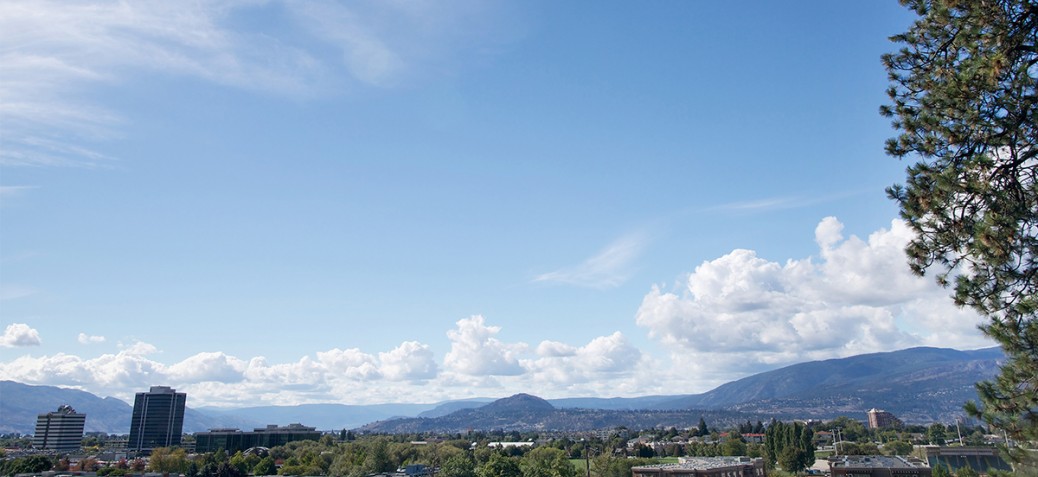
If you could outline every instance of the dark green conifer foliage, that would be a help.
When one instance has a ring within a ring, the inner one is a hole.
[[[901,50],[883,57],[891,83],[888,93],[891,103],[880,108],[883,115],[891,117],[900,134],[886,143],[888,155],[918,161],[908,167],[906,184],[887,189],[915,234],[907,249],[910,265],[917,274],[933,271],[939,284],[952,287],[955,304],[971,307],[988,318],[981,329],[1000,344],[1008,358],[996,380],[978,384],[979,403],[968,404],[967,411],[1019,442],[1038,442],[1038,203],[1038,4],[1032,0],[901,0],[919,16],[907,32],[892,37]],[[1016,451],[1008,457],[1019,464],[1032,460],[1029,454]]]
[[[814,457],[813,432],[807,427],[799,423],[788,424],[774,419],[765,431],[765,453],[764,457],[767,465],[772,468],[776,463],[785,471],[795,473],[806,469],[814,463]]]

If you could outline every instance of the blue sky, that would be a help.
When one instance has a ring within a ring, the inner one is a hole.
[[[0,379],[72,387],[125,399],[153,384],[188,391],[192,405],[413,402],[528,392],[546,397],[698,393],[745,375],[792,363],[923,345],[974,349],[993,345],[976,331],[977,316],[952,307],[947,291],[908,273],[901,250],[909,236],[882,189],[901,180],[905,164],[884,155],[882,144],[894,132],[878,112],[887,82],[879,57],[894,46],[886,39],[909,26],[912,17],[895,2],[652,2],[287,2],[254,0],[199,2],[0,2],[0,303]]]

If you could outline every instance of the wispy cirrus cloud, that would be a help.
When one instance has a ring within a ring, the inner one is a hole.
[[[815,195],[810,197],[798,196],[786,196],[768,197],[757,199],[731,202],[709,207],[705,210],[711,211],[752,213],[801,208],[846,198],[866,193],[875,193],[874,189],[863,189],[863,190],[821,195]]]
[[[0,186],[0,199],[4,199],[16,197],[21,195],[28,191],[37,188],[34,186]]]
[[[0,153],[0,166],[101,166],[110,159],[90,145],[118,135],[115,128],[123,119],[121,114],[89,98],[89,91],[100,84],[121,82],[132,70],[143,69],[231,80],[243,74],[231,70],[239,68],[233,38],[215,22],[228,6],[216,3],[174,4],[159,2],[92,2],[71,4],[44,0],[31,2],[6,2],[0,6],[0,41],[4,46],[0,58],[0,67],[5,71],[5,79],[0,85],[0,113],[8,120],[3,135],[6,146]]]
[[[494,31],[480,25],[491,9],[474,2],[456,2],[446,6],[431,2],[294,2],[275,0],[222,0],[202,2],[121,1],[105,0],[72,3],[46,0],[3,2],[0,6],[0,65],[5,77],[0,84],[0,113],[5,119],[0,166],[108,166],[113,159],[100,151],[99,143],[118,137],[127,113],[99,101],[91,93],[99,86],[132,82],[143,73],[193,78],[235,88],[280,95],[314,97],[359,85],[381,87],[392,85],[452,51],[470,44],[457,31]],[[250,22],[247,18],[274,17],[279,29],[260,29],[264,22]],[[329,48],[342,54],[328,55]]]
[[[768,198],[748,201],[734,202],[720,205],[713,208],[714,210],[731,211],[762,211],[792,208],[810,204],[811,202],[801,198],[787,197],[776,197],[772,198]]]
[[[14,300],[34,295],[39,291],[30,287],[11,285],[0,285],[0,301]]]
[[[593,256],[589,257],[580,264],[541,274],[534,277],[533,282],[541,282],[558,283],[583,287],[604,289],[618,286],[624,283],[630,276],[634,262],[640,257],[642,252],[649,241],[648,234],[637,232],[620,237]]]

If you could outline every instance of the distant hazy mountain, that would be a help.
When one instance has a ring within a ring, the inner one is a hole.
[[[587,409],[620,410],[662,409],[665,404],[674,402],[686,396],[665,395],[658,395],[656,396],[649,396],[626,398],[572,398],[548,399],[548,402],[557,408],[580,408]],[[674,407],[674,409],[680,409],[680,407]]]
[[[440,417],[462,409],[474,408],[483,406],[493,401],[493,399],[487,398],[476,398],[467,400],[449,401],[438,405],[434,408],[420,413],[416,416],[422,418],[431,418]]]
[[[524,394],[492,402],[488,398],[427,404],[387,404],[359,406],[335,404],[254,407],[234,409],[200,408],[185,411],[185,433],[224,427],[247,429],[273,424],[299,423],[325,430],[364,428],[381,432],[410,432],[449,429],[460,431],[471,429],[599,429],[623,425],[629,427],[696,425],[701,415],[716,426],[723,420],[802,417],[829,418],[843,415],[864,419],[864,412],[873,407],[889,410],[908,423],[951,422],[962,413],[962,403],[976,397],[974,383],[996,376],[1003,355],[998,348],[969,351],[933,348],[916,348],[798,364],[740,379],[703,394],[625,398],[573,398],[548,401]],[[101,398],[82,391],[46,386],[32,386],[0,380],[0,432],[33,433],[36,416],[66,404],[87,415],[86,430],[120,434],[128,433],[132,407],[116,398]]]
[[[523,431],[528,430],[551,431],[577,431],[607,429],[623,426],[634,429],[671,426],[682,428],[695,426],[701,417],[713,425],[723,427],[759,418],[757,416],[723,410],[705,411],[681,410],[653,410],[631,411],[592,409],[557,409],[544,399],[526,394],[520,394],[495,401],[482,407],[463,409],[444,416],[433,418],[404,418],[372,423],[359,429],[364,432],[391,433],[406,433],[429,432],[458,433],[473,430]]]
[[[255,423],[254,427],[270,424],[284,425],[292,423],[299,423],[325,430],[353,429],[369,422],[397,417],[410,417],[435,408],[437,404],[387,404],[365,405],[321,404],[308,404],[295,406],[266,406],[231,409],[203,408],[198,410],[209,415],[225,418],[234,418]]]
[[[606,399],[578,398],[547,401],[520,395],[474,409],[465,409],[432,419],[404,419],[370,424],[363,429],[379,432],[459,431],[471,428],[512,430],[529,429],[571,430],[575,428],[598,429],[624,425],[631,428],[692,425],[703,415],[714,425],[735,419],[804,418],[828,419],[843,415],[863,419],[866,411],[874,407],[892,412],[907,423],[951,422],[963,414],[962,403],[976,398],[975,383],[996,376],[1003,353],[997,348],[968,351],[922,347],[905,350],[798,364],[744,378],[721,386],[709,392],[696,395]],[[554,412],[544,405],[554,405]]]
[[[85,432],[128,433],[132,410],[132,406],[123,401],[110,397],[102,398],[83,391],[47,386],[32,386],[10,381],[0,381],[0,432],[30,434],[34,432],[37,415],[55,411],[63,404],[68,404],[79,413],[86,414]]]
[[[0,433],[11,433],[32,434],[35,430],[36,419],[39,414],[55,411],[61,404],[68,404],[78,412],[86,415],[84,428],[85,432],[102,432],[112,434],[128,434],[132,413],[132,405],[112,397],[101,398],[90,393],[78,390],[48,386],[33,386],[10,381],[0,381]],[[184,431],[190,433],[221,427],[243,427],[251,424],[236,418],[224,418],[207,415],[188,408],[185,411]]]
[[[906,422],[952,421],[956,415],[962,415],[962,403],[976,398],[974,383],[994,377],[998,371],[998,363],[1004,356],[999,348],[966,351],[921,347],[892,352],[867,354],[845,358],[802,363],[747,377],[721,386],[704,394],[686,396],[660,403],[656,409],[726,409],[783,416],[826,417],[842,414],[855,415],[874,407],[893,412]]]

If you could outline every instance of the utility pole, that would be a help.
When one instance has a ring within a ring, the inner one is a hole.
[[[956,427],[960,446],[964,445],[961,433],[961,430],[959,425],[961,418],[956,418]]]
[[[584,455],[585,453],[586,471],[586,477],[591,477],[590,468],[590,450],[588,441],[585,438],[584,442],[585,444]]]

